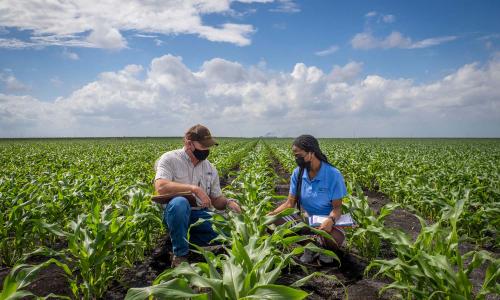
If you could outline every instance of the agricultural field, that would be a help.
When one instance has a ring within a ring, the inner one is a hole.
[[[496,299],[500,298],[500,241],[497,230],[500,226],[500,139],[320,139],[321,147],[331,163],[343,173],[349,194],[343,201],[343,210],[352,214],[359,226],[347,230],[347,241],[343,253],[335,253],[318,248],[309,237],[297,234],[306,224],[272,226],[273,218],[266,215],[288,195],[289,177],[296,165],[291,150],[292,139],[263,139],[221,138],[208,159],[217,167],[224,193],[238,200],[244,212],[237,214],[227,211],[214,213],[212,219],[223,247],[213,250],[198,248],[190,255],[192,263],[170,269],[170,257],[165,252],[171,245],[161,219],[161,208],[151,201],[155,162],[164,152],[182,147],[182,138],[119,138],[115,139],[58,139],[0,140],[0,299],[14,299],[34,296],[77,299],[265,299]],[[306,249],[322,252],[335,258],[335,264],[323,266],[304,266],[297,263],[297,258]],[[287,210],[280,215],[292,214],[294,210]]]

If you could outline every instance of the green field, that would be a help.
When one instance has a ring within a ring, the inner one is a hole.
[[[263,139],[221,138],[208,159],[217,166],[226,193],[239,200],[243,209],[241,216],[226,212],[214,215],[214,221],[221,229],[219,239],[225,246],[223,253],[200,250],[199,261],[173,269],[159,270],[155,279],[138,286],[125,280],[126,274],[148,259],[162,237],[166,235],[161,219],[161,208],[151,202],[154,161],[165,152],[182,146],[182,138],[112,138],[106,139],[40,139],[0,140],[0,280],[4,281],[0,299],[13,299],[33,293],[43,297],[49,293],[79,299],[112,298],[110,291],[119,290],[129,299],[145,299],[151,295],[161,299],[184,298],[209,299],[281,299],[326,298],[311,288],[311,282],[318,282],[339,292],[333,299],[343,299],[360,280],[373,280],[381,283],[380,298],[388,294],[410,299],[481,299],[500,296],[500,270],[498,229],[500,225],[500,139],[320,139],[321,147],[333,165],[343,173],[349,193],[342,208],[354,216],[359,226],[348,231],[347,249],[367,265],[361,279],[345,281],[337,267],[302,270],[293,259],[307,248],[319,251],[308,238],[295,234],[300,228],[285,224],[272,231],[268,230],[271,219],[265,215],[284,197],[276,194],[276,186],[286,186],[295,163],[290,149],[292,139]],[[397,211],[418,220],[419,229],[411,233],[385,223]],[[60,269],[57,288],[36,290],[46,268]],[[388,200],[375,210],[369,196],[374,193]],[[290,284],[285,279],[296,267],[304,275]]]

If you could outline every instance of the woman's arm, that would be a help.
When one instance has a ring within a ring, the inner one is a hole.
[[[335,224],[334,219],[336,222],[340,217],[341,215],[342,199],[334,199],[336,200],[332,200],[332,204],[333,208],[329,215],[330,218],[328,218],[324,221],[322,223],[318,229],[324,230],[330,233],[332,229]],[[333,217],[334,220],[332,220]]]
[[[288,208],[292,208],[295,207],[296,201],[296,197],[290,194],[289,193],[287,200],[279,206],[276,209],[269,213],[269,215],[275,215]]]

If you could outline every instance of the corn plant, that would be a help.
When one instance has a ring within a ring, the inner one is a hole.
[[[281,274],[281,270],[294,263],[292,257],[302,253],[306,248],[336,256],[331,251],[319,249],[311,243],[305,246],[290,247],[293,243],[306,241],[309,237],[299,236],[294,233],[307,225],[294,226],[289,222],[279,226],[269,233],[268,226],[281,215],[271,217],[266,215],[271,208],[269,191],[272,190],[273,174],[269,168],[268,153],[262,145],[257,145],[256,150],[242,161],[240,174],[233,183],[235,189],[232,195],[238,199],[242,206],[243,211],[240,215],[229,212],[229,218],[214,214],[212,220],[215,229],[219,234],[217,240],[223,243],[226,253],[217,255],[197,247],[198,251],[205,258],[205,262],[190,264],[184,263],[175,269],[167,270],[158,277],[152,287],[130,289],[126,299],[142,299],[152,296],[159,298],[191,297],[198,299],[304,299],[307,293],[293,287],[278,285],[274,283]],[[313,273],[295,284],[296,288],[318,273]],[[290,214],[295,211],[291,209],[281,214]],[[201,291],[195,297],[196,291]],[[194,289],[188,288],[190,284]],[[285,249],[290,251],[284,253]]]
[[[33,282],[40,271],[52,264],[54,264],[63,269],[68,276],[72,275],[71,271],[66,265],[61,263],[55,259],[50,259],[38,265],[19,264],[15,266],[8,275],[4,278],[2,290],[0,292],[0,300],[8,300],[23,299],[27,297],[36,297],[39,299],[55,298],[54,297],[65,299],[71,299],[68,297],[58,295],[50,294],[45,297],[39,297],[24,289],[27,287]]]
[[[384,230],[384,220],[391,212],[399,206],[398,204],[390,203],[382,207],[378,215],[369,207],[367,198],[358,186],[356,196],[350,195],[349,194],[347,206],[353,217],[356,220],[357,226],[356,230],[348,231],[348,236],[349,244],[354,246],[360,251],[362,256],[369,258],[375,258],[380,254],[381,244],[381,239],[379,235],[371,230],[371,228],[379,228],[380,230]]]
[[[379,268],[377,276],[382,275],[391,278],[394,282],[381,289],[381,293],[388,289],[396,289],[400,291],[409,299],[472,299],[473,295],[477,299],[484,299],[488,293],[498,294],[500,290],[498,283],[500,272],[500,260],[494,258],[485,251],[470,251],[463,256],[459,253],[458,246],[459,242],[457,230],[457,223],[462,212],[467,198],[456,201],[455,207],[449,207],[443,214],[440,220],[434,224],[427,226],[423,218],[419,217],[422,229],[414,243],[404,232],[394,229],[385,229],[378,227],[368,228],[382,237],[390,241],[397,254],[397,258],[390,260],[374,260],[366,269]],[[468,276],[472,271],[483,263],[489,263],[482,287],[475,296],[472,292],[472,284]],[[471,261],[467,266],[464,262],[464,258],[472,257]]]

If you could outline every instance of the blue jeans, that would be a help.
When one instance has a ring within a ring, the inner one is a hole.
[[[170,233],[170,237],[172,242],[174,255],[179,256],[184,256],[188,254],[189,246],[187,239],[187,233],[190,225],[196,222],[199,218],[208,219],[212,216],[207,213],[207,209],[199,210],[192,210],[187,199],[183,197],[174,197],[167,205],[164,210],[163,221]],[[210,221],[206,221],[190,229],[190,242],[200,246],[207,246],[217,235],[212,228]]]

